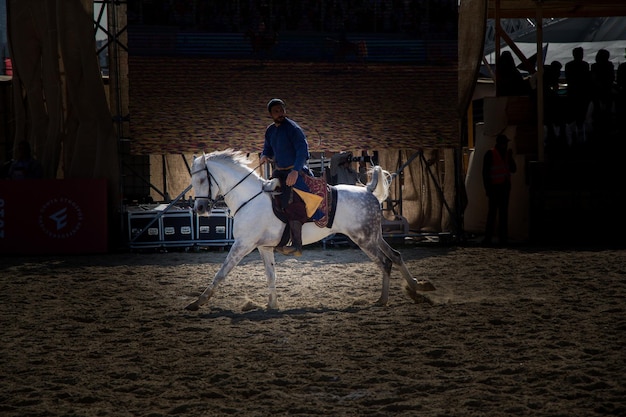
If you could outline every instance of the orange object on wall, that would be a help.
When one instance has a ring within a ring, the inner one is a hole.
[[[12,62],[10,58],[6,58],[4,59],[5,69],[5,75],[10,76],[14,75],[13,74]]]

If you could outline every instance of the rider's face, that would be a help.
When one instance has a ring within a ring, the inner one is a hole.
[[[274,105],[271,109],[270,113],[273,120],[276,125],[279,125],[283,122],[285,118],[285,110],[283,106],[281,105]]]

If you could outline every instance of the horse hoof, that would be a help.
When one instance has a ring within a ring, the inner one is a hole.
[[[383,307],[387,306],[387,300],[379,299],[375,302],[375,304],[376,306]]]
[[[424,280],[419,280],[421,281],[417,281],[417,286],[415,289],[418,291],[435,291],[436,289],[432,283],[428,281]]]
[[[185,309],[189,311],[197,311],[199,308],[197,301],[186,306]]]
[[[413,300],[416,304],[425,303],[432,305],[434,304],[433,301],[424,295],[419,293],[416,291],[412,289],[407,286],[405,289],[406,294]]]

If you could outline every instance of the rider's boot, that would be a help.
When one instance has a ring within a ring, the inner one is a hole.
[[[291,245],[287,246],[280,246],[275,248],[276,251],[284,255],[302,256],[302,242],[301,235],[302,223],[294,220],[290,220],[289,223],[291,238]]]
[[[289,221],[291,232],[291,236],[293,252],[291,253],[295,256],[301,256],[303,248],[302,245],[302,222],[295,220],[291,220]]]
[[[278,246],[274,248],[276,252],[280,253],[284,255],[293,255],[295,251],[296,250],[292,247],[294,246]]]

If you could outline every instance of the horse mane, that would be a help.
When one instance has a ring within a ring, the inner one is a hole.
[[[219,151],[215,151],[210,153],[205,156],[207,163],[208,161],[219,162],[224,162],[227,164],[232,166],[246,174],[253,170],[248,166],[252,162],[243,152],[234,150],[230,148],[225,150]],[[254,172],[257,176],[259,175],[255,172]]]

